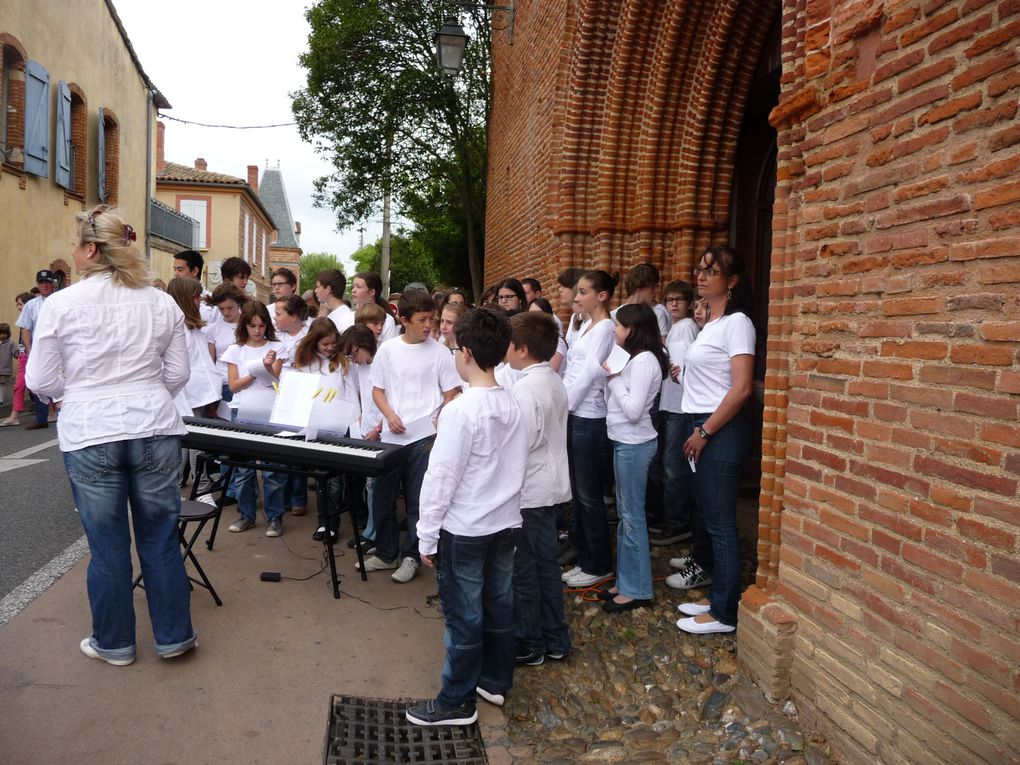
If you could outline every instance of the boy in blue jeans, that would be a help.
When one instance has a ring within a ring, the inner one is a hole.
[[[520,497],[528,455],[528,432],[518,404],[509,392],[495,384],[494,368],[504,358],[511,338],[510,322],[502,312],[481,307],[460,317],[454,329],[455,345],[451,347],[458,373],[471,387],[444,408],[422,486],[417,534],[421,563],[435,568],[446,625],[444,640],[446,652],[441,691],[435,699],[407,708],[406,720],[417,725],[467,725],[477,720],[475,692],[490,702],[501,705],[512,684],[515,646],[512,577],[517,530],[521,527]]]

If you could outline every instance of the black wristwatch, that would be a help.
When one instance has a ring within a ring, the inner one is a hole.
[[[702,438],[707,441],[711,438],[711,434],[708,433],[702,426],[698,426],[697,430]]]

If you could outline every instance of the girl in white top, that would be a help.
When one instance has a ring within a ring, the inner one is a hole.
[[[652,582],[650,556],[645,514],[645,501],[648,470],[657,449],[658,435],[649,415],[668,370],[668,362],[662,346],[656,314],[649,304],[634,303],[621,306],[616,315],[615,340],[631,357],[622,372],[608,376],[608,403],[607,430],[614,449],[617,507],[620,521],[617,534],[617,586],[610,590],[610,599],[602,607],[609,614],[646,606],[652,598]]]
[[[567,353],[567,344],[563,337],[558,335],[556,351],[549,362],[551,368],[556,372],[562,376],[565,371],[564,364],[564,359]],[[551,305],[547,299],[539,297],[534,299],[528,306],[528,310],[542,312],[549,314],[556,318]]]
[[[682,571],[667,580],[668,585],[690,587],[692,582],[711,580],[708,598],[696,603],[681,603],[681,611],[689,616],[676,622],[679,629],[697,634],[735,631],[740,593],[740,547],[736,521],[736,508],[740,479],[752,436],[750,422],[743,409],[752,391],[755,342],[755,329],[747,313],[752,305],[741,260],[732,248],[720,245],[707,249],[695,270],[698,294],[707,300],[710,319],[687,351],[683,372],[683,407],[687,424],[683,452],[694,468],[693,483],[698,510],[707,538],[696,532],[692,562]]]
[[[354,366],[341,351],[340,335],[332,321],[327,318],[317,318],[312,322],[306,335],[298,345],[292,360],[292,368],[297,371],[320,375],[321,382],[320,387],[324,390],[337,390],[336,399],[348,402],[355,408],[355,423],[359,422],[361,409],[357,376]],[[343,485],[340,479],[331,479],[327,485],[328,507],[318,507],[318,527],[312,538],[319,542],[325,539],[327,521],[334,541],[338,535],[340,510]],[[352,425],[352,430],[358,426]]]
[[[204,408],[220,400],[221,392],[221,382],[210,352],[209,344],[203,331],[205,325],[199,310],[202,297],[202,286],[197,280],[187,277],[174,277],[168,284],[166,291],[175,301],[185,317],[185,333],[191,370],[188,382],[183,390],[177,397],[183,404],[187,415],[202,416]]]
[[[577,547],[579,552],[578,565],[564,575],[564,580],[570,588],[589,587],[612,576],[612,565],[609,529],[602,488],[602,476],[606,469],[606,456],[609,450],[606,431],[605,374],[602,366],[610,354],[614,341],[614,322],[609,317],[608,304],[618,282],[618,278],[600,270],[586,272],[577,282],[577,300],[579,307],[590,319],[568,352],[568,365],[564,380],[568,396],[568,447],[571,458],[571,481],[574,503]]]
[[[377,350],[377,338],[374,332],[365,325],[357,323],[341,335],[341,352],[353,366],[353,372],[358,383],[361,416],[357,426],[352,426],[351,436],[372,441],[379,440],[383,424],[383,416],[375,404],[371,379],[371,365]],[[374,478],[348,474],[346,481],[347,506],[361,530],[362,541],[373,547],[375,537],[374,520],[371,512]]]
[[[299,342],[307,334],[310,323],[308,319],[308,306],[300,296],[292,295],[280,298],[274,303],[274,325],[277,331],[278,338],[282,345],[280,355],[284,362],[284,366],[288,365],[291,360]]]
[[[248,296],[232,283],[224,282],[216,288],[206,300],[207,304],[216,307],[220,314],[220,320],[206,326],[205,332],[211,354],[221,378],[221,399],[228,402],[232,400],[233,394],[228,384],[227,368],[222,359],[227,349],[236,342],[236,333],[242,308],[250,302]]]
[[[253,301],[245,306],[238,320],[235,343],[227,348],[221,359],[227,368],[229,387],[234,396],[233,403],[239,408],[245,404],[245,396],[255,391],[271,391],[280,374],[283,362],[278,356],[282,346],[276,336],[267,307],[261,301]],[[235,470],[232,488],[237,499],[240,516],[228,529],[233,532],[243,532],[255,526],[258,486],[255,467],[240,467]],[[268,525],[266,536],[277,537],[282,534],[282,517],[285,511],[283,496],[286,474],[263,471],[264,497],[263,506]]]
[[[180,508],[180,437],[185,431],[172,397],[187,384],[189,367],[184,318],[171,297],[148,286],[146,260],[134,245],[136,234],[116,210],[101,206],[75,217],[72,256],[80,281],[48,297],[38,315],[26,371],[26,383],[38,396],[62,400],[58,437],[73,495],[90,547],[88,593],[92,616],[91,633],[79,642],[82,654],[115,665],[130,665],[136,657],[136,643],[131,551],[132,538],[145,575],[145,591],[157,654],[169,659],[192,649],[197,642],[190,615],[190,588],[179,545],[178,520]]]
[[[382,330],[378,337],[378,342],[381,343],[399,335],[399,329],[393,317],[391,308],[382,298],[383,285],[379,275],[371,272],[359,272],[352,278],[351,295],[355,310],[369,303],[374,303],[384,310],[385,316]]]

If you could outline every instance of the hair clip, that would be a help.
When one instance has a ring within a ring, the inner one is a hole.
[[[132,226],[125,224],[123,232],[123,236],[126,244],[129,242],[137,240],[137,235]]]

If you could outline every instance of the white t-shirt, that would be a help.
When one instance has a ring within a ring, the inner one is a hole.
[[[371,379],[373,387],[384,390],[388,404],[397,414],[405,425],[426,416],[435,418],[442,404],[443,393],[460,387],[461,382],[456,370],[452,354],[431,337],[420,343],[411,344],[399,337],[381,344],[371,366]]]
[[[444,407],[421,488],[417,530],[420,554],[430,555],[436,552],[440,529],[462,536],[482,536],[521,526],[520,497],[528,456],[528,431],[517,402],[509,392],[498,387],[473,387]]]
[[[526,475],[521,492],[521,508],[548,507],[569,501],[571,496],[567,452],[567,395],[561,379],[552,369],[548,362],[542,362],[521,370],[511,392],[519,405],[528,430],[529,442]]]
[[[383,328],[381,333],[377,340],[378,344],[384,342],[398,336],[400,333],[400,328],[396,323],[392,315],[387,312],[384,322]]]
[[[373,395],[373,387],[371,377],[371,365],[364,365],[358,364],[356,378],[358,382],[361,412],[360,425],[360,438],[364,438],[369,432],[381,426],[383,421],[383,416],[374,402]]]
[[[607,318],[593,325],[589,321],[583,326],[573,346],[569,348],[567,368],[563,379],[568,395],[569,411],[580,417],[595,419],[606,417],[605,384],[605,372],[602,367],[611,352],[614,341],[614,322]]]
[[[221,400],[221,384],[220,376],[211,357],[205,333],[202,329],[185,329],[185,336],[190,364],[190,375],[183,392],[189,411]]]
[[[618,376],[608,381],[608,407],[606,423],[608,436],[612,441],[628,444],[640,444],[657,438],[657,433],[651,421],[650,410],[660,389],[663,375],[657,359],[651,352],[644,351],[632,357]]]
[[[222,357],[229,347],[236,344],[236,333],[237,323],[228,323],[221,320],[205,327],[205,334],[208,342],[214,344],[216,351],[216,367],[223,383],[227,382],[227,371]]]
[[[682,319],[673,325],[667,337],[666,344],[670,363],[680,367],[682,375],[687,350],[698,334],[697,324],[690,317]],[[660,402],[659,406],[660,410],[675,413],[682,413],[682,396],[683,392],[682,377],[680,382],[674,382],[671,376],[667,375],[662,384]]]
[[[262,366],[265,355],[272,349],[280,353],[281,345],[278,341],[267,341],[263,346],[255,347],[235,343],[227,348],[222,357],[223,364],[236,364],[239,378],[249,375],[249,368]],[[247,387],[233,394],[231,406],[238,407],[246,392],[261,390],[273,390],[272,381],[259,377],[255,377],[254,381]]]
[[[280,358],[284,361],[284,367],[291,366],[299,342],[307,335],[311,321],[306,320],[299,331],[293,335],[283,332],[278,331],[277,336],[278,340],[281,344]]]
[[[707,323],[687,350],[683,375],[683,390],[682,408],[685,413],[713,413],[732,386],[732,375],[731,358],[738,355],[754,355],[756,334],[752,321],[744,314],[740,312],[722,316]]]
[[[655,314],[661,336],[666,337],[671,329],[672,321],[668,311],[663,305],[659,304],[651,306]],[[624,303],[611,311],[610,316],[615,320],[618,312]]]
[[[328,317],[334,324],[337,328],[338,332],[342,332],[353,325],[355,320],[355,314],[353,310],[345,304],[341,305],[329,313]]]

